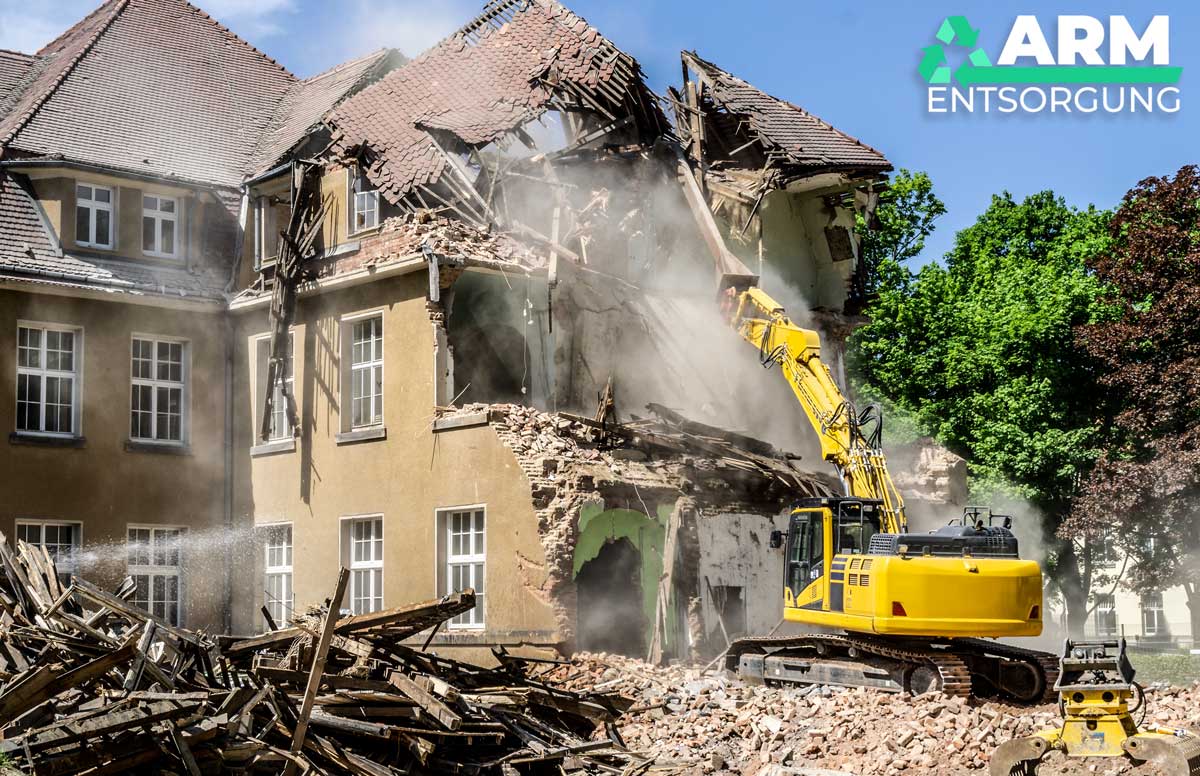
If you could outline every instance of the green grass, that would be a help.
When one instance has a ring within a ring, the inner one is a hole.
[[[1136,680],[1144,686],[1157,682],[1165,682],[1175,685],[1189,685],[1200,679],[1200,655],[1178,654],[1157,654],[1141,652],[1136,653],[1131,651],[1129,655],[1130,660],[1136,670]]]

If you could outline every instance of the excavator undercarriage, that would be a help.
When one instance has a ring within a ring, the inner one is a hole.
[[[907,639],[858,635],[810,634],[791,637],[752,637],[735,640],[726,654],[726,667],[751,682],[811,684],[869,688],[917,695],[932,692],[961,697],[1000,697],[1020,704],[1038,704],[1053,700],[1059,660],[1051,654],[980,639]]]

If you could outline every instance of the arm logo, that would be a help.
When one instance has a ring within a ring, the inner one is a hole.
[[[981,29],[972,26],[966,16],[957,15],[944,18],[934,34],[935,42],[921,49],[917,72],[927,89],[927,110],[931,113],[1122,113],[1175,113],[1181,108],[1180,80],[1183,68],[1170,65],[1169,16],[1154,16],[1139,35],[1125,16],[1110,16],[1105,22],[1092,16],[1058,15],[1056,46],[1052,48],[1036,15],[1017,16],[995,63],[979,42]]]

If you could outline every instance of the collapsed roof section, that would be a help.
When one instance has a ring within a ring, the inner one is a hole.
[[[795,180],[825,173],[839,173],[853,178],[876,176],[891,170],[892,166],[882,153],[790,102],[771,96],[692,52],[683,52],[684,71],[696,75],[696,86],[685,82],[683,95],[676,95],[681,136],[691,138],[693,152],[702,147],[705,161],[717,167],[739,167],[744,169],[776,171],[783,186]]]
[[[335,149],[346,158],[361,160],[367,177],[391,203],[414,209],[433,206],[449,198],[467,200],[468,213],[485,222],[487,206],[471,193],[474,183],[453,154],[478,150],[513,133],[531,146],[534,141],[520,128],[552,108],[592,119],[633,123],[639,135],[650,140],[667,130],[665,119],[642,79],[639,65],[578,16],[553,0],[492,0],[481,15],[424,54],[342,104],[328,118],[334,129]]]

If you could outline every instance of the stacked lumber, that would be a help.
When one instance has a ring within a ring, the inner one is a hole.
[[[0,534],[0,762],[36,774],[181,773],[315,773],[388,774],[645,773],[653,764],[623,747],[615,723],[631,702],[615,696],[558,689],[538,677],[557,667],[556,662],[524,659],[496,649],[498,667],[483,668],[451,660],[404,642],[422,631],[433,630],[474,606],[475,594],[469,590],[437,600],[348,617],[328,603],[299,617],[292,626],[248,638],[216,637],[178,627],[129,603],[136,587],[129,578],[111,594],[79,577],[61,581],[46,550],[20,542],[14,552]],[[349,573],[342,569],[331,601],[343,599]]]

